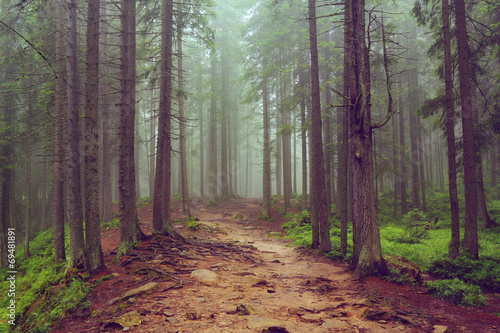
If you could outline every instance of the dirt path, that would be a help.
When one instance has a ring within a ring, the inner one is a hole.
[[[350,274],[345,272],[346,265],[333,262],[310,252],[289,246],[288,242],[269,235],[280,231],[278,222],[264,222],[257,219],[260,208],[257,200],[236,200],[214,207],[205,207],[193,202],[193,214],[199,218],[199,231],[188,231],[180,224],[176,226],[189,241],[179,242],[161,236],[142,243],[131,255],[123,256],[119,265],[109,262],[107,271],[92,279],[96,282],[100,277],[114,274],[114,278],[103,282],[89,294],[90,308],[80,309],[54,326],[53,332],[116,332],[120,331],[143,332],[386,332],[443,332],[447,327],[449,332],[496,332],[500,324],[500,319],[490,314],[496,309],[475,311],[445,303],[422,293],[421,288],[394,285],[379,279],[370,279],[360,282],[352,280]],[[118,238],[116,229],[103,232],[103,248],[108,261],[114,257]],[[201,268],[216,273],[216,280],[201,282],[192,277],[191,273]],[[117,324],[117,318],[129,312],[141,319],[139,325]],[[139,211],[145,232],[150,232],[150,207],[144,207]],[[123,296],[125,292],[149,284],[153,291],[128,298]],[[109,303],[115,297],[116,302]]]

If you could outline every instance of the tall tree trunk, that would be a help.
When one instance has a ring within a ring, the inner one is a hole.
[[[155,171],[155,159],[156,155],[155,146],[155,141],[156,133],[155,135],[156,122],[156,118],[152,111],[151,113],[150,124],[150,128],[149,161],[149,202],[153,203],[154,197]],[[153,86],[151,90],[151,104],[154,100],[154,95],[155,87]]]
[[[350,130],[353,204],[353,254],[350,266],[354,271],[354,277],[359,278],[369,275],[380,274],[386,276],[389,272],[381,253],[380,237],[376,215],[375,200],[375,194],[373,186],[372,135],[370,106],[368,97],[370,93],[368,82],[369,70],[367,55],[368,51],[365,44],[364,35],[364,15],[365,1],[351,0],[352,4],[352,16],[353,28],[350,32],[352,37],[353,45],[351,52],[350,95],[350,111],[351,115]]]
[[[398,173],[401,171],[399,171],[398,148],[398,129],[396,119],[394,115],[391,120],[392,124],[392,158],[394,167],[393,188],[394,195],[393,206],[393,217],[396,218],[397,216],[397,211],[398,195],[400,188]]]
[[[221,141],[221,147],[220,151],[221,155],[221,199],[225,201],[225,200],[229,200],[230,194],[229,196],[228,169],[228,101],[228,91],[227,87],[228,73],[227,66],[228,64],[225,58],[225,53],[223,50],[221,57],[222,57],[221,72],[221,88],[222,92],[221,94],[222,98],[221,103],[221,117],[220,121]]]
[[[280,133],[281,129],[282,122],[281,118],[281,114],[279,110],[278,103],[276,106],[276,162],[275,169],[276,191],[276,195],[282,195],[282,173],[283,169],[282,166],[282,137]]]
[[[211,199],[217,199],[217,130],[216,105],[216,86],[215,79],[216,67],[217,61],[215,51],[212,51],[211,58],[211,94],[210,117],[209,122],[210,126],[209,131],[209,140],[208,163],[208,185],[209,195]]]
[[[107,63],[103,66],[102,71],[104,74],[100,81],[100,89],[102,97],[101,101],[102,123],[102,153],[101,158],[102,162],[101,169],[102,180],[101,181],[103,222],[107,223],[112,221],[113,208],[112,193],[112,187],[111,164],[112,159],[110,155],[111,146],[110,133],[110,100],[109,96],[110,94],[109,83],[106,78],[108,72],[107,57],[108,29],[108,24],[103,22],[101,30],[102,41],[101,54],[101,63]],[[107,4],[103,3],[102,16],[106,18],[107,8]]]
[[[31,221],[31,193],[32,173],[31,169],[32,159],[32,138],[28,136],[26,150],[27,148],[26,161],[26,180],[25,195],[26,199],[25,204],[25,219],[24,252],[25,258],[28,259],[30,258],[29,244]],[[34,92],[30,92],[28,99],[28,108],[27,131],[29,136],[33,135],[32,134],[33,102],[34,104],[33,96]]]
[[[422,207],[422,211],[427,212],[425,191],[426,189],[426,182],[424,164],[425,164],[424,157],[424,149],[422,137],[422,132],[423,130],[420,118],[417,118],[417,133],[418,149],[419,161],[420,183],[421,199]]]
[[[69,267],[75,267],[84,263],[84,241],[83,218],[81,176],[80,159],[80,114],[79,85],[77,43],[77,5],[76,0],[68,0],[67,5],[68,17],[67,54],[67,130],[68,136],[67,166],[68,206],[70,237],[70,258]]]
[[[185,127],[184,104],[183,57],[182,42],[183,44],[182,35],[182,31],[184,24],[183,22],[184,18],[182,13],[178,14],[177,39],[177,44],[178,86],[179,94],[178,92],[179,114],[179,130],[180,136],[179,140],[180,148],[180,167],[181,189],[183,215],[186,219],[190,217],[188,186],[186,151],[186,134]],[[183,8],[179,8],[181,13]]]
[[[401,94],[398,102],[399,112],[399,129],[400,159],[400,185],[401,207],[401,215],[404,215],[408,213],[407,196],[407,184],[406,157],[405,144],[406,146],[405,137],[405,125],[403,107],[402,95]],[[399,91],[402,92],[402,83],[399,79],[398,85]]]
[[[338,114],[338,123],[341,124],[341,135],[338,136],[339,155],[338,170],[338,193],[337,210],[340,215],[341,224],[340,247],[340,251],[344,257],[347,253],[347,240],[348,218],[348,186],[350,178],[348,173],[349,139],[349,99],[346,97],[349,96],[350,66],[350,60],[349,56],[352,56],[352,2],[346,1],[344,7],[344,15],[346,27],[344,29],[344,66],[343,77],[344,81],[343,86],[343,106],[341,110]]]
[[[57,22],[56,43],[56,54],[55,71],[56,69],[54,100],[54,116],[55,120],[54,135],[54,157],[53,164],[54,176],[53,198],[54,202],[53,213],[54,235],[54,255],[56,263],[57,262],[66,260],[65,247],[65,234],[64,230],[65,224],[64,201],[64,147],[63,143],[64,135],[64,112],[65,90],[64,78],[65,64],[64,60],[65,54],[64,48],[63,23],[63,8],[56,5],[56,18]],[[43,200],[47,200],[44,196]]]
[[[121,34],[120,59],[120,115],[119,140],[119,166],[120,170],[119,183],[119,207],[120,229],[120,248],[124,249],[140,241],[144,236],[138,225],[138,219],[136,205],[135,170],[135,165],[134,161],[135,151],[134,147],[135,141],[135,31],[135,0],[122,0]]]
[[[86,270],[90,272],[95,272],[104,266],[104,261],[101,247],[100,226],[99,203],[98,140],[98,105],[99,83],[99,73],[98,69],[99,59],[99,23],[100,17],[99,12],[100,0],[88,0],[87,31],[86,99],[85,112],[85,220],[85,262]]]
[[[290,206],[290,199],[292,190],[291,177],[291,147],[290,116],[289,111],[285,109],[286,93],[286,89],[285,80],[281,80],[280,87],[280,95],[281,99],[280,104],[281,126],[280,132],[282,144],[283,180],[283,194],[284,210],[286,213]]]
[[[331,251],[329,222],[327,216],[327,208],[324,167],[322,137],[321,114],[319,78],[319,69],[317,39],[316,24],[316,4],[315,0],[309,0],[308,4],[309,20],[309,35],[311,58],[311,98],[312,102],[311,117],[311,147],[312,149],[313,167],[311,171],[312,187],[311,192],[316,192],[314,203],[312,207],[312,214],[318,223],[319,228],[320,248],[323,252],[327,253]]]
[[[293,187],[292,192],[296,194],[298,193],[297,188],[297,118],[294,110],[293,115],[293,166]]]
[[[444,55],[445,97],[446,95],[445,109],[446,125],[448,172],[448,188],[450,200],[451,228],[451,236],[448,255],[451,259],[455,259],[459,255],[460,247],[460,231],[459,208],[457,185],[456,151],[455,136],[455,116],[453,94],[452,64],[451,43],[450,23],[449,12],[450,12],[448,0],[442,0],[443,39]]]
[[[198,103],[199,119],[199,150],[200,156],[199,160],[200,176],[200,194],[201,198],[205,198],[205,182],[204,175],[205,177],[204,156],[204,130],[203,111],[203,107],[202,94],[203,90],[202,71],[202,61],[200,55],[200,61],[198,69],[197,86]]]
[[[271,218],[271,174],[270,151],[270,137],[269,139],[270,126],[268,104],[268,93],[267,78],[264,73],[262,85],[263,111],[263,130],[264,134],[263,143],[263,190],[262,209],[261,216],[263,219],[267,219]],[[264,59],[263,64],[263,68],[267,67],[266,59]],[[247,151],[249,148],[247,145]],[[247,170],[247,174],[249,173]]]
[[[161,73],[160,90],[159,118],[158,125],[158,136],[155,183],[153,210],[153,232],[166,234],[174,236],[178,234],[174,230],[171,222],[170,213],[171,175],[171,119],[172,107],[171,103],[172,95],[172,54],[173,32],[173,0],[162,0],[162,27],[161,60],[160,69]]]
[[[307,74],[302,72],[299,75],[299,84],[301,92],[300,105],[300,115],[301,137],[301,145],[302,173],[302,203],[301,201],[302,210],[306,210],[308,205],[307,192],[308,194],[307,167],[307,140],[306,117],[306,101],[307,95],[305,94]],[[304,58],[304,64],[306,61]]]
[[[411,187],[412,199],[412,204],[413,208],[420,208],[420,188],[419,190],[420,180],[418,146],[418,122],[415,113],[418,106],[418,98],[417,94],[418,84],[418,71],[414,60],[408,60],[408,64],[409,68],[408,73],[408,106],[410,129],[411,159],[411,164],[412,168],[411,179],[412,189]],[[410,33],[410,41],[414,41],[416,38],[416,31],[414,27]],[[411,49],[409,57],[414,58],[414,53]]]
[[[464,161],[464,177],[465,199],[465,212],[464,237],[463,248],[473,257],[477,259],[479,247],[478,245],[477,220],[476,178],[474,140],[474,130],[472,102],[469,63],[469,53],[468,36],[466,28],[466,14],[464,0],[455,0],[456,20],[456,36],[457,40],[460,95],[462,114],[463,147]]]

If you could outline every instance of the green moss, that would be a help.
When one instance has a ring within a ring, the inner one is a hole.
[[[0,322],[0,332],[7,332],[48,332],[51,324],[76,308],[89,292],[78,274],[74,274],[73,270],[67,271],[65,262],[55,264],[53,250],[53,228],[39,234],[30,244],[30,250],[31,256],[28,260],[24,259],[24,252],[21,245],[16,248],[16,264],[17,268],[16,281],[16,294],[12,299],[16,300],[15,307],[16,325],[13,327],[4,320]],[[7,305],[10,301],[8,290],[9,284],[2,282],[0,286],[0,318],[7,318]],[[7,271],[3,270],[0,274],[2,281],[6,281]],[[66,241],[69,247],[69,237],[67,236]]]

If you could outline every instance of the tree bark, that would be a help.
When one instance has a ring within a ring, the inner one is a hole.
[[[472,101],[469,64],[469,53],[468,36],[466,28],[466,14],[464,0],[455,0],[456,20],[456,32],[458,55],[458,62],[460,89],[460,97],[462,112],[463,150],[464,158],[464,178],[465,200],[465,211],[464,238],[463,247],[473,258],[478,259],[478,255],[477,212],[476,185],[475,153],[474,146],[474,131]]]
[[[353,42],[350,72],[350,111],[351,115],[350,130],[352,177],[353,209],[353,254],[350,266],[354,271],[353,277],[360,278],[370,275],[384,275],[390,274],[381,253],[380,237],[376,214],[374,185],[373,181],[372,136],[370,106],[368,97],[370,93],[368,82],[369,70],[366,47],[364,37],[364,15],[365,1],[351,0],[352,4],[352,24],[351,37]]]
[[[119,206],[120,232],[120,248],[125,249],[140,241],[144,236],[138,225],[138,219],[136,205],[135,165],[134,160],[135,152],[134,148],[135,140],[135,0],[122,0],[121,34],[120,57],[120,115],[119,140]]]
[[[344,257],[347,253],[348,209],[348,188],[350,180],[348,171],[349,143],[349,112],[350,110],[348,97],[350,93],[349,89],[350,73],[350,56],[352,56],[352,2],[346,1],[344,7],[344,18],[345,22],[344,33],[344,47],[343,90],[343,106],[338,115],[338,123],[341,124],[341,135],[338,136],[339,155],[338,162],[338,193],[337,210],[340,215],[341,226],[340,245],[340,251]]]
[[[77,5],[75,0],[68,0],[67,4],[68,16],[67,52],[67,131],[68,135],[67,156],[67,166],[68,204],[68,208],[70,235],[70,258],[69,267],[76,267],[84,263],[84,241],[83,218],[80,155],[80,114],[79,85],[77,43]]]
[[[212,51],[211,58],[211,94],[210,117],[209,122],[210,126],[209,131],[209,141],[208,164],[208,185],[209,195],[211,199],[217,199],[217,130],[216,107],[216,88],[215,77],[216,67],[217,61],[215,51]]]
[[[99,74],[98,66],[99,62],[99,23],[100,17],[99,12],[100,0],[88,0],[87,30],[86,79],[85,133],[85,241],[85,262],[86,270],[91,273],[95,272],[104,266],[104,261],[101,246],[99,204],[99,183],[98,160],[98,108]]]
[[[108,29],[107,23],[103,23],[101,30],[102,47],[100,48],[101,52],[101,63],[105,64],[102,68],[103,76],[100,81],[101,100],[102,126],[102,153],[101,157],[102,163],[101,167],[102,171],[101,173],[102,177],[101,183],[103,222],[108,223],[112,221],[113,208],[112,193],[112,186],[111,163],[112,159],[110,155],[111,146],[110,133],[111,129],[110,124],[110,102],[109,93],[110,95],[109,83],[106,78],[108,72],[107,57]],[[102,16],[106,18],[107,12],[106,4],[103,3]]]
[[[301,154],[302,164],[302,198],[301,202],[302,210],[306,210],[308,205],[308,200],[307,196],[308,191],[307,170],[307,140],[306,117],[306,99],[305,88],[307,78],[305,73],[301,72],[299,75],[299,84],[301,93],[300,104],[300,115],[301,137],[301,146],[302,150]],[[304,64],[306,61],[304,58]]]
[[[448,0],[442,0],[443,39],[444,50],[445,84],[446,103],[445,105],[446,129],[448,156],[448,176],[449,182],[448,187],[450,199],[451,227],[451,239],[449,245],[449,252],[448,254],[451,259],[455,259],[459,255],[460,241],[460,232],[459,209],[457,186],[456,152],[455,137],[455,120],[453,94],[452,68],[451,41],[449,10],[449,5]]]
[[[405,134],[405,126],[402,95],[401,94],[398,102],[399,112],[399,128],[400,158],[400,170],[399,177],[400,185],[401,207],[401,215],[404,215],[408,213],[407,196],[407,174],[406,167]],[[399,80],[398,87],[400,92],[402,90],[402,85],[401,80]]]
[[[271,174],[270,151],[270,142],[269,138],[270,126],[268,104],[268,92],[267,79],[264,75],[262,82],[263,114],[263,136],[264,134],[263,143],[263,192],[262,207],[261,218],[266,219],[271,218]],[[267,66],[266,58],[262,61],[264,70]]]
[[[413,208],[420,208],[421,205],[420,200],[420,190],[419,186],[421,181],[419,169],[420,163],[419,164],[418,129],[418,122],[415,113],[418,106],[418,98],[417,94],[418,84],[418,71],[414,60],[408,60],[407,64],[409,68],[408,73],[408,106],[410,129],[411,159],[411,165],[412,169],[411,178],[411,182],[412,186],[411,190],[412,196],[412,204]],[[414,27],[410,33],[410,42],[416,40],[416,31]],[[414,52],[410,49],[410,58],[414,59]]]
[[[182,30],[184,25],[183,20],[183,14],[179,13],[178,15],[177,38],[177,54],[178,60],[177,64],[178,78],[178,86],[179,94],[178,92],[179,114],[179,127],[180,161],[181,190],[183,213],[184,218],[189,218],[190,216],[189,197],[188,188],[186,150],[186,141],[184,107],[184,94],[183,69]],[[183,11],[181,7],[179,11]]]
[[[311,59],[311,99],[312,103],[311,116],[311,131],[312,165],[313,167],[311,171],[312,187],[311,192],[316,192],[314,203],[312,207],[312,216],[318,221],[320,241],[319,246],[322,251],[326,253],[331,251],[329,222],[327,216],[327,208],[324,167],[322,137],[321,113],[319,79],[319,66],[317,41],[315,0],[309,0],[308,4],[309,18],[309,35]]]
[[[221,171],[221,199],[225,201],[230,199],[230,195],[229,191],[228,160],[228,94],[227,85],[228,75],[226,65],[227,67],[227,62],[225,58],[225,53],[223,50],[221,57],[222,57],[221,74],[221,117],[220,121],[221,141],[221,147],[220,152],[221,156],[221,165],[220,163]]]
[[[56,263],[57,262],[66,260],[64,226],[65,222],[64,207],[64,171],[63,167],[64,163],[64,148],[63,144],[64,134],[64,112],[65,90],[64,78],[65,64],[64,60],[65,53],[64,49],[63,22],[63,15],[61,6],[56,6],[56,18],[57,22],[56,43],[56,54],[55,71],[56,69],[54,100],[54,117],[55,121],[54,134],[54,158],[53,162],[54,176],[54,186],[53,190],[54,200],[53,214],[54,234],[54,254]],[[44,196],[43,200],[47,200]]]
[[[172,59],[173,27],[173,0],[163,0],[162,5],[162,30],[161,61],[160,68],[161,72],[160,91],[159,117],[158,126],[158,137],[156,167],[155,185],[153,209],[153,232],[158,233],[167,234],[173,236],[178,234],[174,230],[171,222],[170,213],[171,175],[171,117],[172,109],[171,105],[172,93]]]

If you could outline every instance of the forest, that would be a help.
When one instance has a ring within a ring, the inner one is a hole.
[[[413,277],[395,270],[394,257],[403,258],[434,279],[424,284],[429,292],[465,306],[494,306],[500,318],[500,5],[499,1],[432,0],[260,0],[142,0],[5,0],[0,3],[0,115],[1,275],[0,326],[7,331],[33,329],[33,305],[59,283],[71,290],[74,304],[51,315],[41,332],[80,306],[91,289],[106,281],[112,260],[119,262],[141,247],[162,237],[176,244],[188,242],[186,234],[203,228],[208,212],[225,212],[236,219],[256,213],[255,223],[276,226],[279,237],[334,262],[341,262],[356,281],[375,276],[405,284]],[[254,212],[242,215],[229,209],[236,202],[253,204]],[[116,248],[108,251],[104,234],[115,229]],[[480,293],[493,293],[494,302]],[[458,288],[460,296],[447,297]]]

